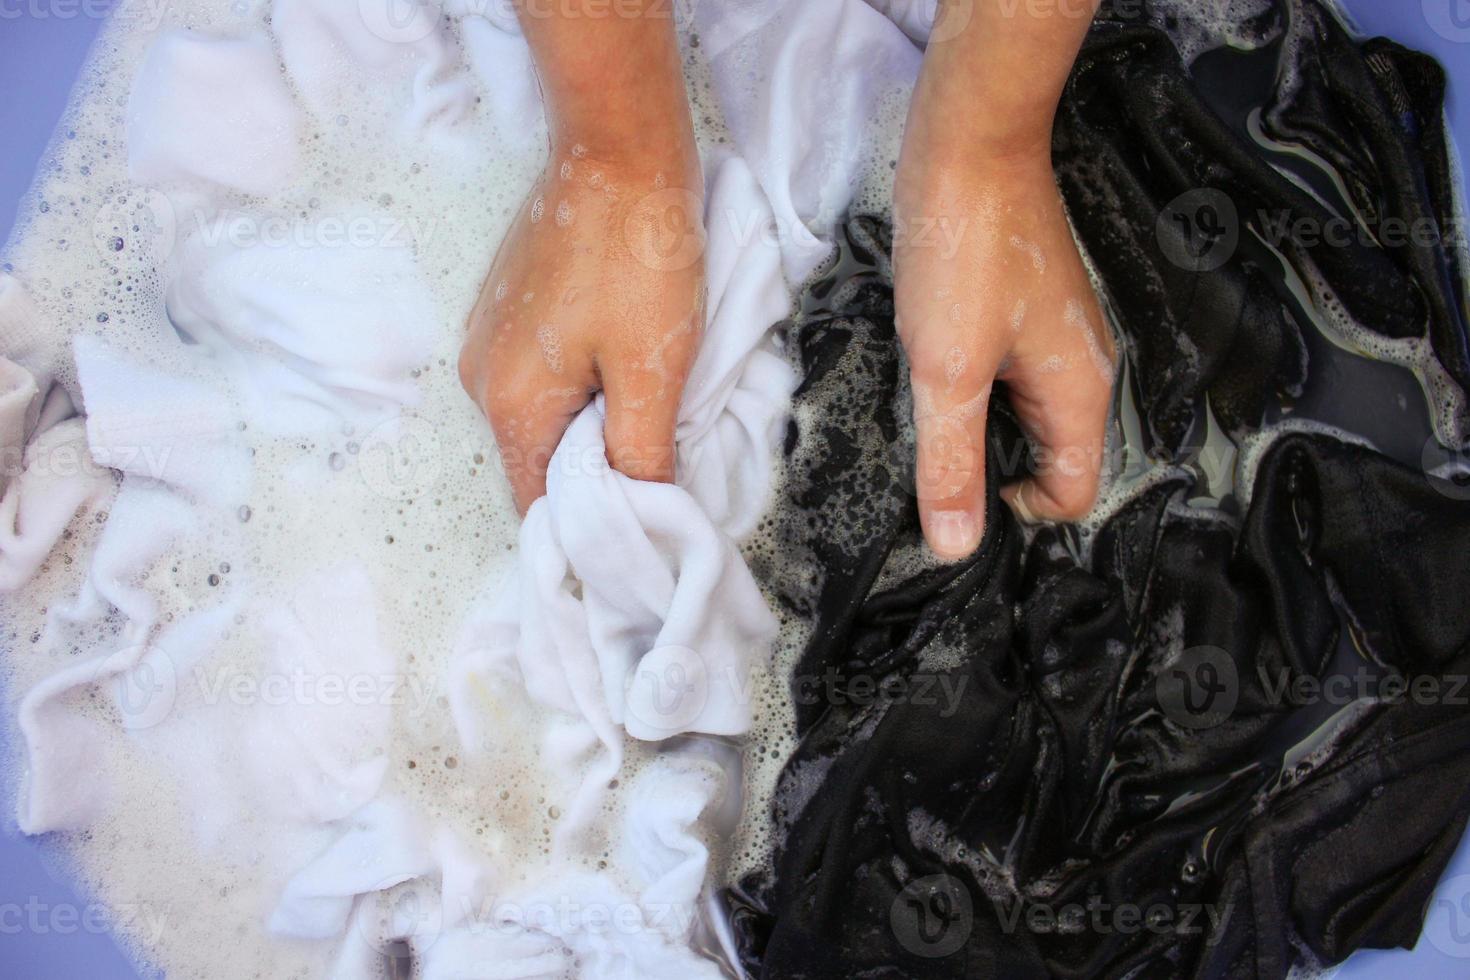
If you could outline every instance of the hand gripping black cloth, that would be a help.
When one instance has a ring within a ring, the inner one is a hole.
[[[927,561],[902,468],[907,389],[885,274],[874,272],[848,278],[829,314],[807,318],[795,332],[804,368],[786,502],[772,513],[781,540],[805,559],[762,570],[773,592],[816,624],[793,681],[801,740],[780,781],[774,814],[779,842],[769,869],[740,883],[729,896],[747,967],[759,977],[1283,977],[1304,943],[1314,958],[1333,963],[1359,947],[1413,946],[1428,896],[1459,840],[1470,808],[1470,603],[1470,502],[1372,450],[1317,434],[1284,434],[1262,457],[1244,519],[1187,504],[1192,479],[1169,476],[1135,496],[1097,532],[1082,563],[1073,528],[1041,528],[1029,545],[991,489],[986,538],[973,559],[948,566]],[[1020,437],[996,401],[990,473]],[[862,220],[852,226],[860,247],[879,244],[884,228]],[[1323,695],[1309,684],[1336,675],[1351,685]],[[1402,695],[1398,677],[1420,685]]]
[[[1414,945],[1429,896],[1464,832],[1470,800],[1470,493],[1421,472],[1427,416],[1401,416],[1396,456],[1319,432],[1282,431],[1254,463],[1250,485],[1202,504],[1199,473],[1185,465],[1160,469],[1089,538],[1066,526],[1024,532],[997,497],[995,480],[1025,449],[999,390],[991,409],[987,535],[972,558],[946,566],[926,557],[911,489],[912,429],[906,367],[894,335],[887,227],[855,219],[835,273],[810,289],[789,334],[804,374],[787,443],[786,486],[769,519],[784,560],[756,566],[772,596],[813,630],[791,682],[800,742],[780,777],[773,808],[775,846],[768,865],[727,892],[745,968],[762,978],[1284,977],[1294,962],[1336,963],[1358,948]],[[1197,438],[1204,401],[1236,437],[1307,407],[1326,421],[1348,401],[1378,408],[1403,392],[1392,372],[1369,374],[1381,388],[1342,386],[1346,371],[1386,366],[1330,350],[1283,279],[1278,253],[1321,279],[1314,300],[1338,303],[1365,327],[1388,336],[1427,335],[1450,378],[1464,380],[1460,274],[1439,244],[1261,244],[1248,223],[1285,207],[1307,214],[1324,206],[1262,161],[1267,150],[1243,137],[1246,115],[1201,92],[1196,75],[1256,71],[1261,125],[1332,163],[1360,213],[1451,215],[1433,63],[1384,42],[1354,43],[1312,3],[1282,4],[1266,56],[1303,65],[1291,98],[1277,97],[1277,75],[1233,54],[1186,72],[1163,32],[1105,16],[1093,32],[1065,99],[1057,140],[1058,173],[1082,241],[1099,266],[1152,438],[1175,450]],[[1189,263],[1212,239],[1165,242],[1173,199],[1200,186],[1224,191],[1241,217],[1239,243],[1217,263]]]

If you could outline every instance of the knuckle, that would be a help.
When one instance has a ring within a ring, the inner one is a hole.
[[[1048,494],[1056,506],[1057,516],[1063,520],[1074,521],[1085,517],[1092,507],[1097,495],[1098,483],[1094,475],[1082,478],[1066,480],[1050,488]]]
[[[462,388],[472,399],[479,400],[481,396],[480,367],[480,358],[471,352],[470,348],[466,347],[461,350],[458,358],[457,367],[458,377]]]

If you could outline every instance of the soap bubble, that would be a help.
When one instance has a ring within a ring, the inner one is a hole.
[[[172,252],[177,238],[177,215],[171,200],[160,191],[140,188],[132,188],[111,198],[98,209],[92,220],[92,240],[98,254],[110,262],[116,261],[119,253],[125,248],[132,253],[141,255],[154,264],[162,263]]]

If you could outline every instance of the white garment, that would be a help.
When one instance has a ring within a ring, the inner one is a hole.
[[[264,699],[246,723],[243,753],[253,784],[253,797],[293,820],[319,824],[340,819],[372,800],[380,790],[388,764],[387,748],[391,723],[391,685],[396,664],[379,637],[372,584],[365,570],[353,563],[328,567],[297,585],[290,599],[262,612],[258,617],[267,652],[261,675],[289,682],[300,677],[302,693],[284,703],[274,697]]]
[[[451,699],[469,748],[477,743],[469,693],[476,670],[504,671],[502,662],[513,660],[529,694],[542,704],[585,720],[584,738],[559,730],[554,744],[580,747],[596,737],[608,756],[591,768],[564,829],[570,835],[599,810],[607,781],[620,767],[622,730],[639,739],[658,740],[685,733],[740,735],[750,727],[751,672],[768,650],[777,626],[729,534],[751,529],[767,498],[777,428],[794,380],[789,366],[767,347],[768,330],[790,307],[775,243],[757,236],[741,244],[719,224],[713,226],[708,257],[710,289],[706,332],[682,403],[678,426],[679,486],[634,481],[606,465],[601,403],[592,404],[575,419],[549,463],[547,496],[533,503],[521,528],[518,572],[461,647],[475,656],[450,683]],[[712,181],[709,209],[770,214],[744,162],[734,157],[721,164]]]
[[[14,591],[31,579],[75,516],[90,512],[110,497],[114,485],[105,467],[94,466],[87,450],[84,431],[65,390],[53,384],[55,369],[54,341],[48,337],[36,309],[21,284],[8,274],[0,274],[0,350],[7,355],[0,358],[0,592]]]
[[[222,376],[202,364],[197,375],[187,376],[141,360],[92,337],[83,335],[74,342],[77,373],[83,393],[89,447],[96,462],[139,479],[166,485],[193,499],[223,505],[243,499],[249,478],[249,457],[240,437],[242,417]]]
[[[728,128],[769,200],[788,278],[797,286],[832,252],[831,230],[852,200],[861,160],[873,135],[869,123],[882,96],[909,91],[917,77],[922,54],[890,20],[861,0],[813,3],[784,0],[742,0],[698,4],[695,17]]]
[[[129,326],[127,339],[77,337],[73,349],[90,454],[124,476],[78,595],[56,614],[75,623],[122,622],[123,637],[28,690],[20,711],[30,770],[20,818],[27,832],[82,826],[107,809],[114,762],[100,749],[113,716],[78,709],[79,695],[99,684],[119,709],[171,675],[171,695],[141,699],[140,715],[122,720],[135,742],[182,766],[237,765],[256,833],[269,826],[268,861],[316,850],[307,863],[266,869],[285,884],[268,922],[275,933],[336,945],[335,976],[372,976],[381,956],[350,932],[409,939],[426,977],[561,976],[576,964],[589,977],[715,978],[718,968],[690,949],[706,885],[708,824],[728,824],[739,781],[697,735],[738,736],[750,727],[752,673],[768,654],[776,624],[736,546],[760,521],[793,375],[770,331],[790,311],[790,289],[820,265],[858,177],[865,125],[885,92],[912,82],[919,55],[903,33],[861,1],[702,3],[695,20],[735,144],[706,157],[708,323],[678,414],[676,485],[636,482],[606,467],[600,402],[576,417],[552,459],[547,495],[525,517],[513,574],[466,614],[446,690],[461,754],[471,761],[506,733],[485,698],[516,699],[560,821],[542,869],[495,858],[394,790],[381,747],[401,718],[375,708],[292,704],[268,714],[208,704],[185,669],[243,644],[270,670],[402,670],[404,651],[386,649],[368,576],[331,553],[277,601],[229,587],[177,622],[161,623],[160,606],[175,590],[163,560],[175,543],[231,519],[257,476],[243,430],[318,445],[415,403],[413,375],[438,339],[413,246],[331,249],[236,240],[230,230],[241,217],[251,229],[308,202],[306,147],[330,146],[333,125],[384,131],[384,158],[407,167],[421,145],[454,181],[456,160],[491,152],[539,158],[544,122],[527,47],[507,9],[477,5],[448,17],[404,0],[412,18],[375,20],[384,5],[276,0],[270,31],[216,36],[169,28],[152,40],[135,80],[127,115],[129,176],[189,206],[164,266],[168,322]],[[619,796],[623,814],[601,874],[584,843],[624,765],[628,737],[663,745],[637,749],[641,767]],[[429,888],[432,936],[379,928],[378,902],[404,888]],[[360,119],[326,118],[343,91],[368,93]],[[22,375],[12,372],[2,421],[34,401]],[[213,840],[230,840],[229,808],[204,800]],[[222,796],[219,776],[183,774],[185,792]],[[475,145],[470,122],[491,120],[500,144]],[[280,193],[290,201],[270,212],[246,196]],[[631,915],[624,929],[598,925],[608,909]],[[169,743],[184,734],[201,749],[195,757]]]
[[[391,939],[407,941],[427,980],[496,977],[561,977],[576,963],[582,977],[612,980],[631,977],[719,978],[719,969],[689,950],[708,853],[692,827],[720,790],[724,775],[707,761],[672,757],[660,760],[638,776],[621,832],[634,891],[628,893],[609,877],[553,861],[528,884],[521,883],[441,827],[437,829],[400,799],[382,798],[354,813],[338,841],[289,882],[269,924],[279,934],[307,939],[336,937],[353,928],[358,934],[343,952],[356,964],[362,961],[361,947],[383,949]]]
[[[52,675],[26,692],[19,709],[19,727],[26,744],[28,764],[20,794],[19,824],[24,833],[38,833],[83,827],[105,803],[112,773],[101,750],[111,741],[97,728],[115,724],[111,719],[76,703],[71,694],[95,686],[114,704],[119,723],[129,731],[145,730],[158,722],[171,710],[177,676],[174,664],[181,653],[209,647],[222,627],[220,609],[207,610],[155,635],[157,603],[139,581],[153,563],[194,526],[194,517],[184,499],[158,486],[139,486],[119,494],[93,558],[82,596],[60,615],[69,620],[97,619],[107,608],[119,609],[128,623],[114,644]]]
[[[240,39],[209,38],[186,31],[169,31],[153,42],[134,82],[128,102],[127,135],[129,175],[137,184],[166,186],[206,181],[225,189],[264,195],[288,182],[297,167],[299,115],[268,39],[256,35]],[[243,85],[248,85],[249,97],[242,97]]]
[[[325,117],[343,103],[342,93],[364,83],[380,85],[397,96],[400,111],[395,114],[395,136],[405,140],[420,138],[442,127],[451,127],[474,109],[475,91],[459,76],[448,37],[427,6],[401,4],[351,4],[304,0],[279,0],[272,8],[272,27],[289,75],[310,111]],[[394,23],[394,12],[405,15],[402,23]]]
[[[241,394],[243,415],[272,435],[297,435],[349,425],[363,431],[419,400],[411,372],[428,360],[430,349],[427,327],[433,318],[432,302],[414,265],[407,230],[387,219],[367,212],[340,220],[341,227],[375,231],[359,245],[344,239],[313,240],[290,234],[256,236],[255,229],[279,227],[238,211],[224,213],[179,243],[176,276],[167,291],[166,310],[175,329],[208,352]]]

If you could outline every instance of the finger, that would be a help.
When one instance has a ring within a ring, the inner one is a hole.
[[[1106,428],[1114,378],[1112,342],[1101,326],[1101,314],[1085,315],[1081,304],[1068,304],[1069,329],[1059,334],[1058,349],[1038,362],[1035,357],[1021,357],[1014,377],[1007,377],[1013,407],[1033,440],[1033,474],[1019,483],[1003,488],[1001,495],[1023,521],[1077,521],[1087,514],[1096,499],[1102,470]]]
[[[607,458],[615,469],[634,479],[655,482],[672,482],[675,477],[675,432],[679,403],[692,354],[682,337],[674,337],[655,358],[636,361],[622,358],[603,367],[602,380],[606,401],[605,435]]]
[[[482,401],[496,438],[498,451],[519,513],[524,515],[534,501],[545,495],[547,470],[556,448],[573,418],[590,400],[593,389],[588,369],[585,380],[575,381],[533,365],[523,367],[512,376],[491,380],[491,390]]]
[[[926,541],[937,555],[949,561],[967,556],[978,546],[985,529],[985,432],[989,401],[998,353],[950,347],[937,357],[931,352],[917,351],[911,367],[918,452],[915,479],[921,522]]]

